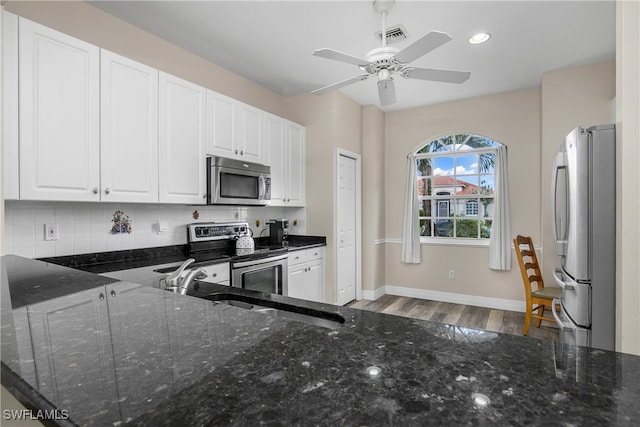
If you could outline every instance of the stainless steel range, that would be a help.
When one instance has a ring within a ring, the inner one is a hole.
[[[196,223],[187,225],[189,249],[189,255],[201,266],[206,265],[207,261],[219,261],[221,257],[230,257],[231,281],[231,286],[244,288],[261,292],[288,295],[288,254],[285,248],[276,249],[268,248],[248,248],[244,241],[250,237],[251,231],[247,222],[231,222],[213,223]],[[243,239],[242,245],[235,245]]]

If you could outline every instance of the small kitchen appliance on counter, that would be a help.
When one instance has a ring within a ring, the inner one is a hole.
[[[287,239],[288,235],[289,219],[271,219],[267,222],[270,226],[270,235],[269,242],[271,247],[286,247],[288,242]]]

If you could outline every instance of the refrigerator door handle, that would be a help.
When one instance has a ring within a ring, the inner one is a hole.
[[[556,307],[557,307],[562,304],[561,303],[559,299],[553,299],[551,308],[552,314],[554,318],[560,329],[567,330],[572,330],[571,326],[567,323],[562,321],[559,314],[557,312]]]
[[[556,191],[558,180],[558,173],[560,169],[566,169],[565,155],[562,150],[555,155],[553,170],[553,176],[551,184],[551,198],[552,204],[551,208],[552,212],[552,231],[556,249],[556,253],[558,256],[562,256],[566,255],[567,240],[559,240],[558,236],[557,227],[556,195]]]
[[[555,281],[562,289],[569,290],[573,290],[576,288],[571,284],[565,283],[562,279],[562,275],[563,273],[561,268],[557,266],[554,270],[553,275]]]

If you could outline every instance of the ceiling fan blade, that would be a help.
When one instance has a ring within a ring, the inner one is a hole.
[[[396,96],[394,83],[393,79],[389,78],[390,79],[378,80],[378,89],[380,102],[381,106],[385,106],[390,105],[396,102]]]
[[[470,76],[470,72],[465,72],[433,69],[417,68],[408,68],[402,72],[402,76],[409,78],[434,81],[453,83],[464,83]]]
[[[317,95],[321,95],[340,88],[359,81],[365,80],[371,76],[368,74],[364,75],[355,76],[345,80],[314,90],[310,93]]]
[[[313,55],[316,56],[341,62],[347,63],[359,66],[367,65],[371,63],[363,59],[344,53],[331,49],[326,48],[322,48],[313,52]]]
[[[401,63],[408,63],[414,60],[439,47],[452,39],[450,35],[446,33],[437,31],[432,31],[405,48],[395,55],[395,59]]]

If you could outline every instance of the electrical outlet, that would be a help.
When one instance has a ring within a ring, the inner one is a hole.
[[[45,224],[45,240],[49,241],[58,240],[58,224],[52,223],[48,223],[50,224]]]
[[[260,227],[261,222],[259,221],[261,220],[256,220],[255,223],[256,227]]]
[[[454,270],[449,270],[448,275],[449,279],[453,279],[455,278],[455,274]]]

